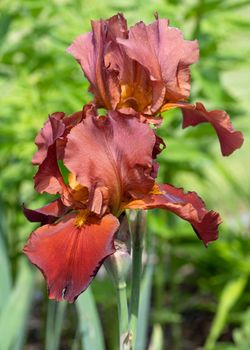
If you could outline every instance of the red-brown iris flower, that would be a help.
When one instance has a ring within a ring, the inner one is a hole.
[[[205,122],[211,123],[219,138],[222,154],[227,156],[242,145],[243,139],[241,132],[233,130],[229,116],[225,111],[219,110],[208,111],[201,103],[191,104],[187,102],[190,94],[190,65],[196,62],[199,57],[199,50],[197,41],[184,40],[181,31],[176,28],[170,27],[167,19],[157,19],[149,25],[140,22],[129,28],[123,15],[118,14],[106,20],[92,21],[92,32],[77,37],[68,50],[80,64],[85,75],[90,83],[90,91],[94,96],[94,102],[99,107],[103,107],[109,110],[117,110],[128,115],[139,111],[141,119],[157,124],[161,121],[160,113],[169,109],[178,107],[182,109],[183,119],[183,128],[196,125]]]
[[[36,139],[38,150],[33,159],[33,163],[39,166],[38,171],[34,178],[36,191],[59,194],[59,198],[42,208],[35,210],[23,208],[28,220],[41,222],[42,226],[32,233],[24,250],[30,261],[42,271],[48,284],[49,298],[59,300],[65,299],[72,302],[87,288],[104,260],[115,251],[114,244],[115,235],[120,225],[118,218],[125,209],[144,209],[163,208],[190,222],[197,235],[205,244],[216,239],[218,234],[218,226],[221,221],[218,213],[206,210],[204,203],[193,191],[187,193],[168,184],[162,185],[156,183],[157,167],[155,158],[161,150],[162,141],[147,124],[141,122],[136,118],[122,115],[119,111],[111,111],[105,116],[98,116],[93,105],[87,105],[82,112],[78,112],[66,118],[64,113],[55,113],[51,115]],[[63,163],[68,172],[67,178],[60,172],[59,161]]]

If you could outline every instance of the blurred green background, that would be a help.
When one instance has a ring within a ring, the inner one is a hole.
[[[30,163],[35,150],[34,139],[49,114],[56,111],[63,111],[69,114],[80,109],[91,97],[87,92],[88,85],[75,61],[65,50],[76,36],[90,29],[90,19],[106,18],[120,11],[124,12],[130,25],[140,20],[148,23],[154,20],[153,13],[157,11],[160,17],[168,17],[172,26],[180,27],[187,39],[198,38],[201,50],[201,59],[192,69],[192,101],[204,101],[208,107],[226,109],[232,117],[235,127],[245,132],[245,144],[228,159],[221,156],[217,138],[209,124],[181,130],[181,114],[177,110],[165,113],[164,124],[160,131],[167,144],[167,149],[160,157],[161,168],[160,175],[161,180],[189,190],[195,190],[203,197],[209,208],[220,212],[223,218],[219,239],[206,249],[196,237],[188,223],[162,211],[149,212],[145,260],[147,264],[143,272],[140,328],[137,349],[167,349],[250,350],[250,183],[249,178],[250,166],[249,157],[250,135],[249,119],[250,77],[250,2],[242,0],[184,0],[161,0],[157,1],[109,0],[1,0],[0,7],[0,226],[0,350],[32,349],[36,350],[79,349],[118,349],[118,332],[115,291],[104,270],[100,271],[91,288],[81,296],[75,305],[58,304],[48,301],[45,285],[41,274],[28,263],[21,251],[30,233],[35,226],[27,222],[21,211],[21,204],[35,208],[47,203],[49,197],[39,195],[34,192],[32,178],[36,170]]]

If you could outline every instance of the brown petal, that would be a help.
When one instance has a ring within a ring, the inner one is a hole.
[[[219,214],[213,211],[207,211],[204,203],[195,192],[190,192],[186,193],[180,188],[176,188],[167,184],[157,186],[158,191],[153,191],[152,193],[140,200],[136,200],[126,205],[126,209],[149,209],[160,208],[168,210],[174,213],[183,219],[189,221],[200,239],[207,245],[208,243],[217,239],[218,235],[218,225],[222,222]]]
[[[184,40],[181,32],[177,28],[169,27],[167,19],[159,19],[147,26],[142,22],[137,23],[136,25],[130,28],[128,39],[117,39],[118,43],[123,45],[128,56],[139,63],[149,71],[151,81],[158,82],[158,89],[166,89],[165,99],[175,101],[182,99],[186,99],[190,93],[190,75],[189,66],[198,60],[199,53],[197,41],[188,41]],[[159,91],[157,96],[160,96]],[[162,100],[160,104],[164,102]],[[158,102],[158,108],[160,107]]]
[[[107,69],[105,61],[105,54],[107,50],[108,39],[107,36],[107,25],[106,21],[101,20],[99,21],[92,21],[92,28],[93,32],[81,35],[72,43],[68,49],[68,51],[79,63],[85,75],[90,82],[90,92],[94,94],[96,103],[98,107],[104,107],[108,109],[115,109],[120,99],[120,87],[118,82],[117,73],[112,69]]]
[[[52,223],[67,212],[68,208],[69,207],[65,207],[60,198],[59,198],[39,209],[32,210],[34,209],[30,209],[26,208],[23,204],[23,211],[27,219],[32,222],[41,222],[42,225],[49,223],[51,224]]]
[[[95,210],[101,210],[102,205],[108,198],[108,202],[114,212],[119,211],[120,204],[123,199],[129,196],[134,196],[139,193],[147,193],[153,185],[153,180],[150,175],[152,168],[152,154],[156,140],[154,133],[147,124],[142,124],[135,118],[122,115],[117,112],[110,112],[107,117],[98,117],[94,116],[85,118],[80,124],[72,129],[68,136],[68,140],[65,151],[64,163],[71,172],[76,175],[77,181],[88,188],[90,194],[93,198]]]
[[[50,194],[54,194],[61,193],[66,186],[63,179],[59,169],[57,161],[56,146],[54,145],[48,148],[47,155],[44,161],[43,161],[34,177],[35,189],[37,192],[42,193],[46,192]]]
[[[105,216],[99,220],[92,218],[82,227],[77,227],[75,221],[76,217],[70,214],[57,224],[45,225],[39,228],[32,233],[28,242],[23,251],[28,257],[30,261],[40,269],[46,279],[49,293],[49,298],[59,301],[64,299],[70,302],[74,302],[78,295],[86,289],[93,279],[105,258],[114,253],[114,236],[119,226],[119,220],[110,214]]]
[[[35,154],[33,158],[32,163],[35,165],[40,165],[45,159],[47,155],[48,149],[49,147],[55,143],[55,141],[63,135],[65,128],[64,124],[62,120],[62,118],[66,115],[62,112],[58,112],[52,114],[45,123],[44,126],[38,134],[35,140],[35,142],[38,148],[38,150]]]
[[[237,149],[240,148],[244,141],[242,133],[238,131],[235,131],[231,123],[229,115],[225,111],[221,110],[217,110],[207,111],[202,103],[196,103],[196,105],[185,105],[181,107],[183,115],[183,128],[190,126],[195,126],[201,123],[205,122],[209,122],[214,128],[218,136],[221,148],[221,151],[224,156],[228,156]]]

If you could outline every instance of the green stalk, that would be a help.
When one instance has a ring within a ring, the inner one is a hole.
[[[126,286],[126,282],[122,282],[124,283],[120,283],[117,285],[117,289],[118,309],[119,331],[119,333],[120,350],[124,350],[129,349],[128,340],[128,326],[129,322],[128,309],[127,301]]]
[[[119,336],[120,350],[130,350],[129,327],[129,322],[128,307],[126,289],[126,278],[129,270],[130,264],[130,256],[127,250],[127,246],[124,242],[116,240],[115,243],[116,248],[116,252],[108,258],[106,260],[104,263],[106,269],[113,280],[117,295],[118,309],[119,332]]]
[[[137,332],[138,314],[139,306],[140,290],[140,286],[142,266],[142,262],[143,240],[146,218],[146,212],[142,211],[139,211],[136,218],[134,227],[134,231],[132,228],[132,280],[131,289],[130,312],[130,331],[132,338],[132,349],[135,350],[136,336]]]

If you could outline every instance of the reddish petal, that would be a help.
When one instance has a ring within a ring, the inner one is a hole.
[[[48,119],[44,125],[44,126],[38,134],[36,138],[35,142],[38,148],[38,150],[33,157],[32,163],[35,165],[40,165],[45,159],[47,155],[48,149],[50,146],[54,144],[57,139],[63,135],[65,128],[63,121],[62,123],[62,119],[65,115],[65,114],[61,112],[57,112],[57,113],[52,114]]]
[[[45,159],[39,167],[38,171],[34,177],[35,189],[37,192],[42,193],[46,192],[50,194],[54,194],[61,193],[66,186],[64,183],[63,179],[58,166],[57,159],[56,146],[54,145],[48,148],[47,155]]]
[[[237,149],[240,148],[244,141],[242,133],[238,131],[235,131],[231,123],[229,115],[225,111],[221,110],[217,110],[207,111],[202,103],[196,103],[196,105],[187,105],[182,107],[183,119],[183,128],[190,126],[194,126],[204,122],[210,122],[214,128],[218,136],[221,148],[222,153],[224,156],[228,156]]]
[[[53,113],[49,118],[37,136],[35,142],[38,148],[38,149],[33,158],[33,164],[40,165],[34,179],[36,192],[37,191],[41,193],[45,192],[53,194],[65,192],[65,197],[67,194],[67,189],[58,166],[58,159],[62,159],[64,154],[64,150],[66,143],[66,136],[73,126],[77,125],[82,119],[84,115],[83,111],[81,111],[73,114],[66,118],[64,113],[60,112]],[[85,108],[86,112],[94,107],[90,105],[86,105]]]
[[[41,222],[42,225],[49,223],[52,223],[62,216],[67,212],[68,208],[68,207],[64,206],[60,198],[41,208],[34,210],[26,208],[23,204],[23,211],[27,219],[32,222]]]
[[[166,147],[166,145],[164,141],[160,136],[156,135],[155,134],[156,140],[155,145],[153,151],[153,158],[155,159]]]
[[[164,83],[161,88],[158,84],[157,89],[166,89],[166,99],[174,101],[187,98],[190,92],[190,77],[189,66],[197,61],[199,54],[197,41],[188,41],[184,40],[181,32],[175,28],[169,27],[167,19],[159,19],[147,26],[142,22],[137,23],[135,26],[130,28],[128,39],[118,39],[117,42],[123,45],[128,56],[139,63],[148,70],[152,81]],[[158,96],[162,95],[158,91]]]
[[[103,261],[106,257],[114,253],[114,246],[113,242],[115,233],[119,226],[119,222],[115,217],[110,214],[97,221],[92,218],[83,227],[79,228],[75,225],[75,216],[71,214],[67,216],[60,222],[56,224],[42,226],[33,232],[27,244],[24,248],[24,252],[33,264],[37,266],[43,273],[47,281],[50,299],[55,299],[58,301],[65,300],[72,302],[88,287]]]
[[[152,153],[156,141],[154,133],[148,125],[140,123],[136,118],[125,117],[121,114],[116,112],[112,112],[106,117],[87,117],[77,126],[72,129],[68,136],[68,140],[65,151],[64,163],[71,172],[76,175],[77,181],[89,189],[90,197],[95,191],[96,204],[96,208],[101,209],[102,203],[108,196],[109,202],[114,212],[119,209],[121,201],[128,196],[133,196],[137,193],[147,193],[153,185],[153,180],[150,175],[152,168]]]
[[[154,194],[149,195],[140,200],[134,201],[125,206],[129,209],[148,209],[161,208],[166,209],[174,213],[183,219],[189,221],[193,227],[198,236],[204,243],[206,245],[210,242],[216,240],[218,236],[218,225],[222,222],[219,214],[213,211],[207,211],[204,202],[199,198],[195,192],[184,193],[183,189],[177,188],[167,184],[159,185],[159,191]]]
[[[84,73],[91,84],[90,90],[94,95],[96,104],[101,107],[105,107],[108,109],[115,109],[120,99],[120,89],[117,77],[117,73],[112,69],[107,69],[105,62],[104,56],[107,50],[106,45],[108,44],[107,31],[107,22],[102,20],[98,21],[92,21],[92,28],[93,32],[78,36],[76,39],[68,49],[68,51],[80,64]]]

